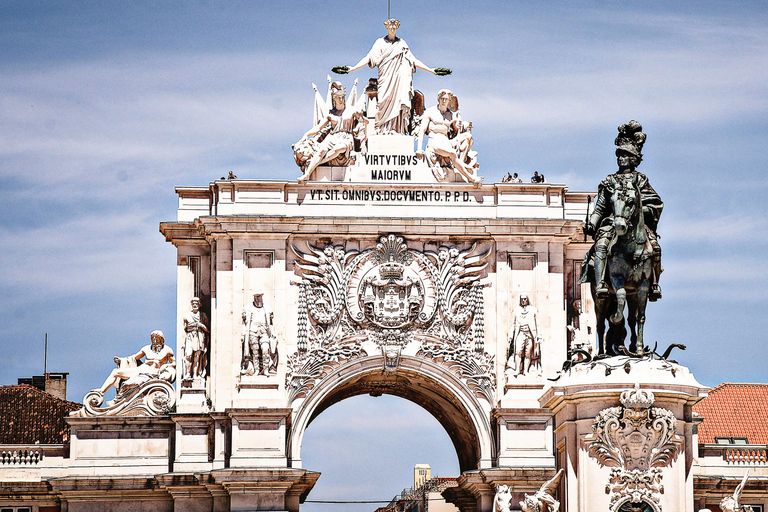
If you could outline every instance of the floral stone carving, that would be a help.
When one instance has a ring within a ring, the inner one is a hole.
[[[680,442],[675,433],[676,419],[672,412],[664,408],[652,407],[655,399],[652,392],[640,389],[637,383],[634,389],[623,392],[620,397],[621,406],[606,408],[599,412],[592,425],[593,433],[589,438],[589,455],[597,460],[602,467],[612,467],[609,482],[606,486],[606,493],[611,495],[610,510],[615,512],[632,509],[660,512],[659,495],[664,492],[661,468],[669,466],[677,458]]]
[[[384,373],[398,370],[401,353],[422,357],[439,363],[453,371],[476,395],[492,401],[496,381],[494,357],[484,351],[484,317],[481,275],[487,264],[488,253],[475,254],[476,244],[465,250],[454,247],[443,247],[436,252],[409,249],[401,236],[382,236],[374,248],[358,251],[330,245],[320,250],[309,245],[307,253],[292,246],[303,281],[299,282],[298,351],[289,357],[286,381],[290,401],[305,396],[317,380],[344,361],[378,353],[384,356]]]

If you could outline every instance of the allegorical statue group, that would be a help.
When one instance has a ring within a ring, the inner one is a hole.
[[[353,164],[353,154],[367,151],[367,144],[369,105],[375,104],[374,133],[378,135],[404,135],[418,138],[416,157],[425,159],[437,182],[446,181],[446,169],[452,169],[468,182],[479,184],[477,156],[472,147],[471,123],[462,121],[457,99],[449,89],[442,89],[437,93],[437,105],[424,109],[424,96],[413,88],[413,73],[418,69],[437,75],[450,74],[450,70],[443,68],[430,68],[414,56],[406,42],[395,35],[401,23],[395,19],[389,19],[384,22],[388,35],[376,40],[368,54],[353,66],[339,66],[332,68],[335,73],[346,74],[366,66],[378,69],[378,78],[372,79],[363,93],[357,97],[357,81],[349,96],[341,82],[329,80],[328,98],[324,101],[315,85],[314,125],[293,147],[295,159],[303,173],[299,181],[311,180],[318,166],[323,164],[345,166]],[[426,148],[422,149],[424,136],[428,137]]]

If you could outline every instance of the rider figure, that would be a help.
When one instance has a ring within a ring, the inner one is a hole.
[[[611,195],[612,189],[611,178],[624,178],[628,175],[634,175],[640,192],[645,226],[647,227],[647,237],[653,252],[653,273],[649,295],[649,301],[656,301],[662,296],[658,281],[663,269],[661,265],[661,251],[656,230],[663,207],[663,202],[650,184],[646,176],[635,170],[642,160],[642,148],[646,139],[646,134],[642,132],[642,126],[635,120],[618,127],[619,134],[615,140],[618,171],[601,182],[598,188],[594,209],[585,228],[586,232],[592,235],[595,241],[594,247],[595,295],[599,298],[605,298],[609,292],[605,276],[609,246],[613,236],[613,213],[611,209]]]

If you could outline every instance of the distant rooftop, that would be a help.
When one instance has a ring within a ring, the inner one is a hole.
[[[768,384],[751,384],[723,383],[712,389],[707,397],[692,407],[694,411],[705,419],[698,428],[699,444],[768,444]]]
[[[0,444],[62,444],[69,439],[69,428],[65,421],[65,417],[71,412],[81,408],[81,404],[61,399],[30,385],[23,384],[14,386],[0,386]]]

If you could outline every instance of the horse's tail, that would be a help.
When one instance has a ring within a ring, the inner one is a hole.
[[[592,283],[594,288],[595,279],[594,274],[594,266],[592,262],[595,252],[595,245],[593,244],[585,255],[582,262],[581,269],[581,275],[579,280],[577,284]]]

